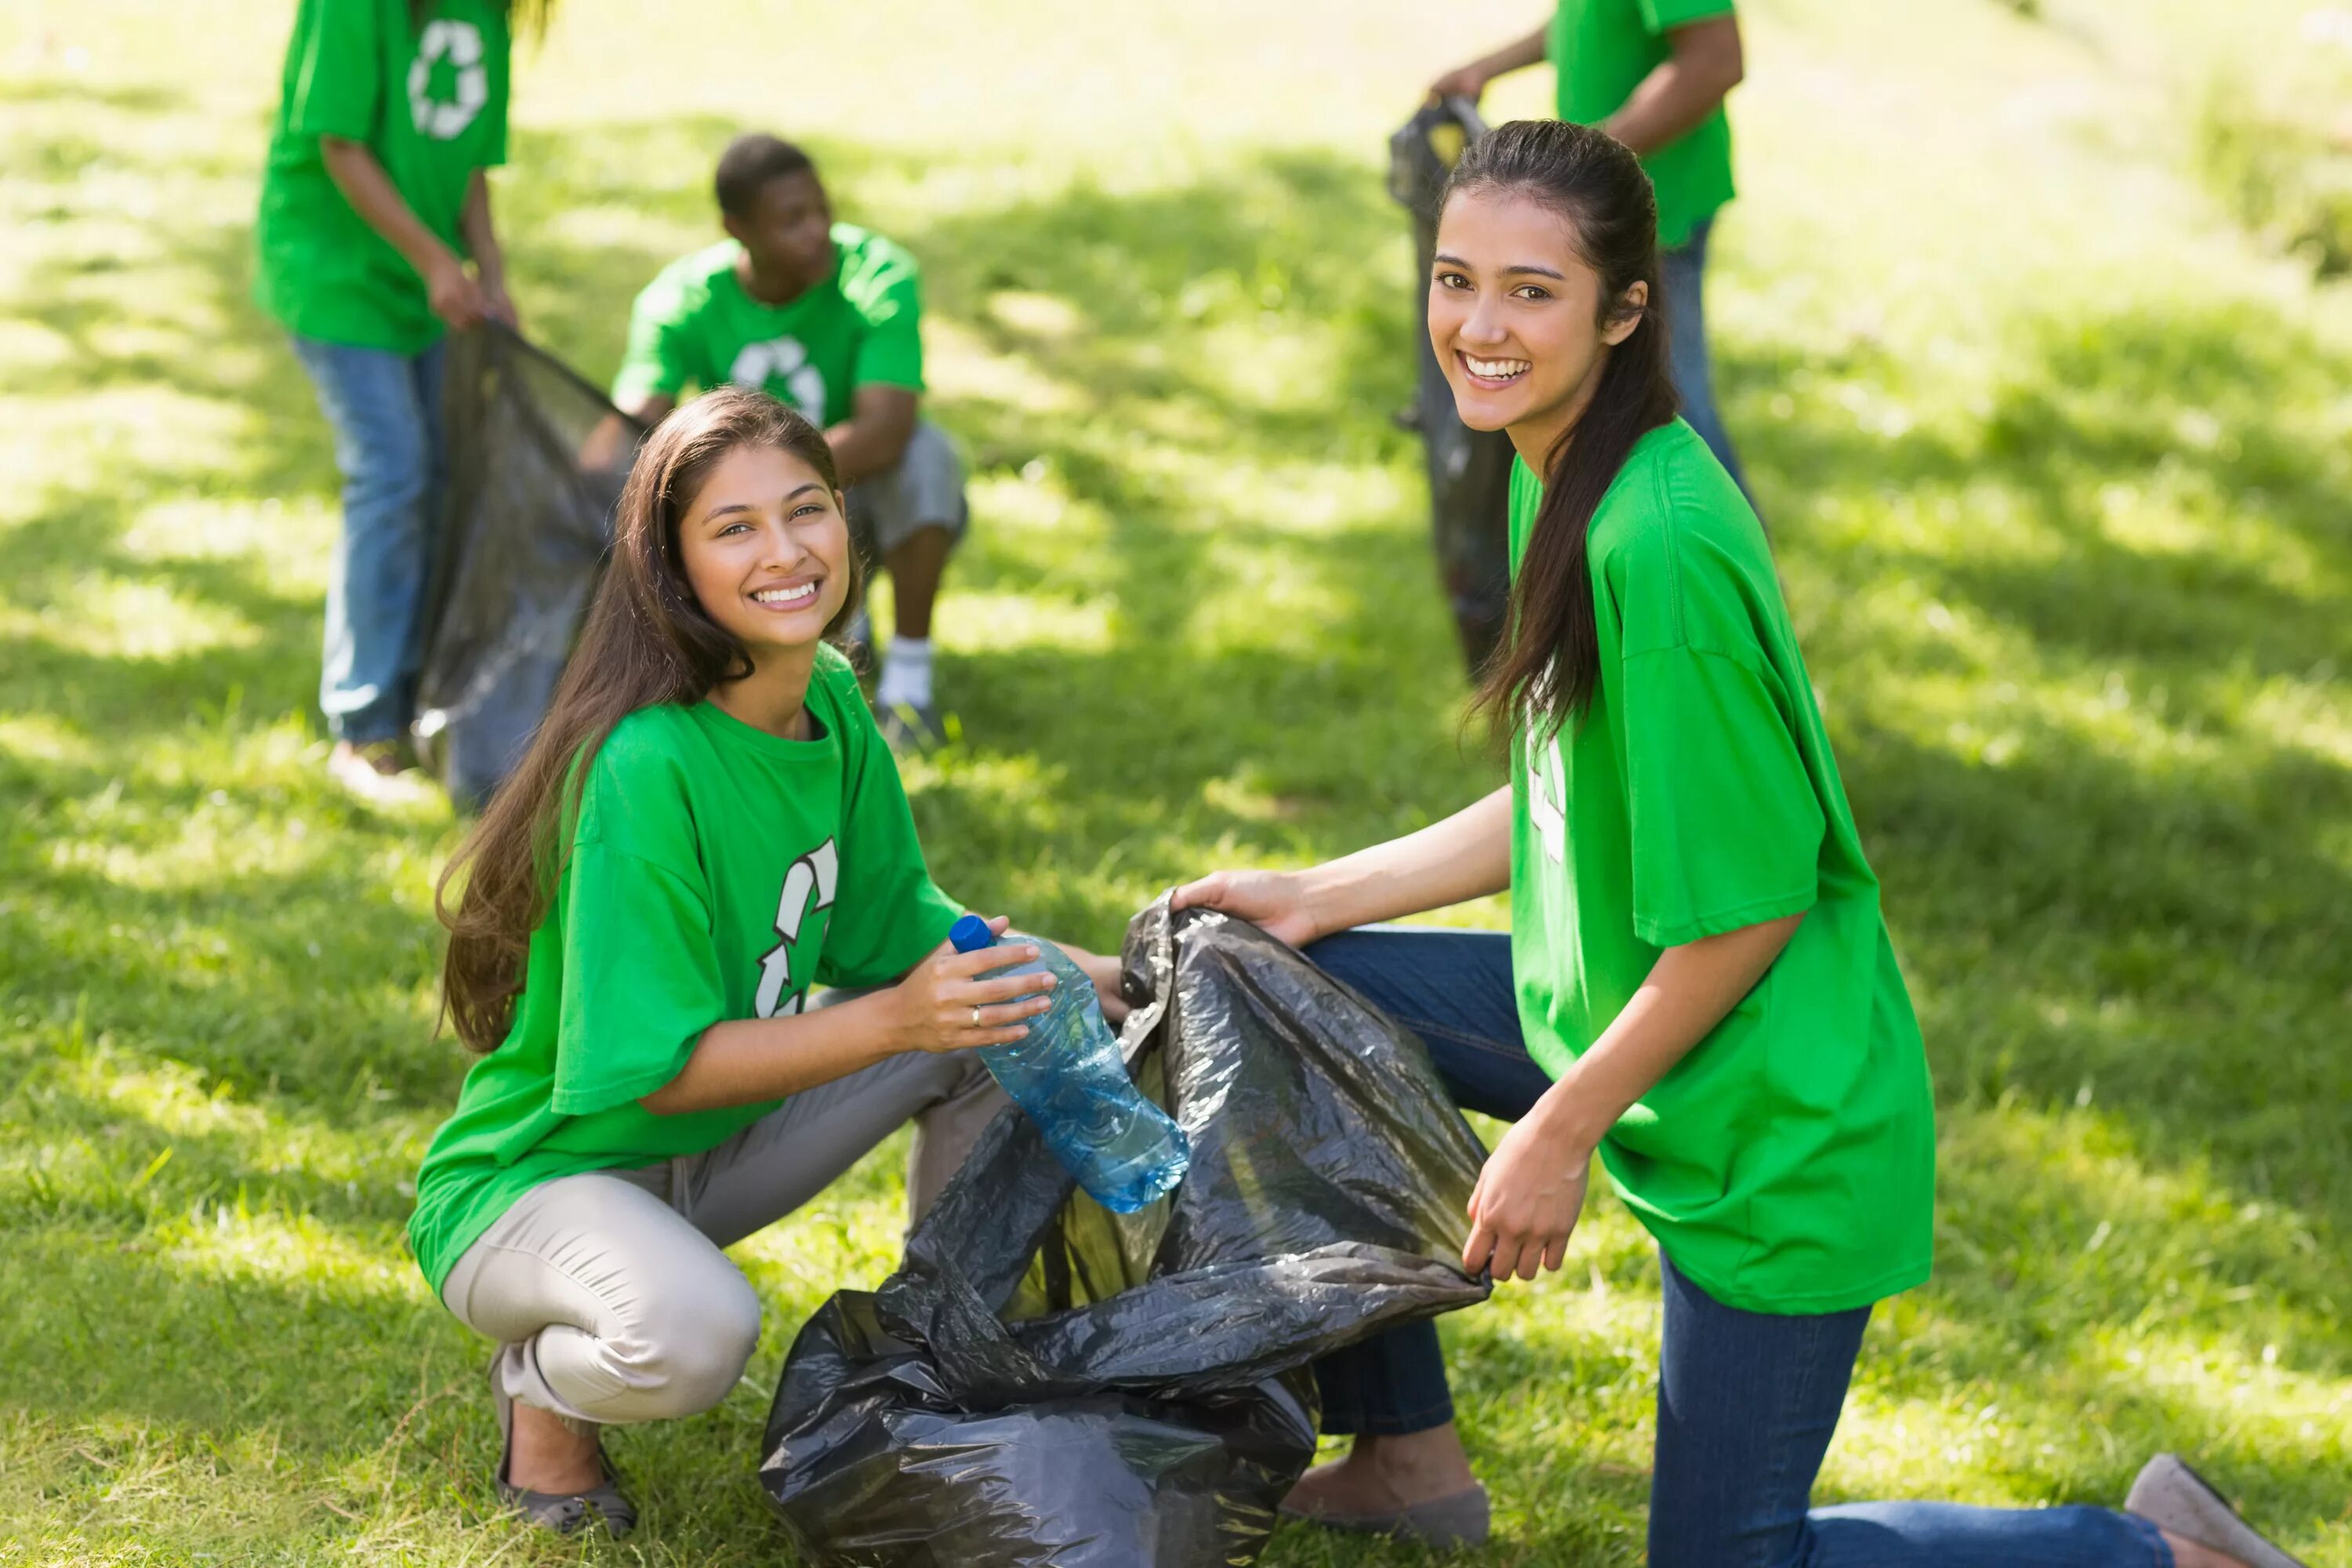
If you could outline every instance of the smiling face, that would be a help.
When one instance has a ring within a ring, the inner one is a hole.
[[[1430,336],[1465,424],[1476,430],[1510,429],[1521,452],[1546,452],[1589,403],[1610,348],[1626,340],[1638,324],[1647,288],[1637,281],[1603,320],[1601,278],[1580,257],[1569,220],[1543,204],[1506,188],[1474,187],[1449,199],[1440,219],[1427,302]]]
[[[843,607],[851,590],[848,531],[839,498],[808,463],[790,452],[764,446],[735,447],[714,465],[685,513],[677,534],[686,579],[707,615],[743,644],[757,665],[765,652],[812,647]]]

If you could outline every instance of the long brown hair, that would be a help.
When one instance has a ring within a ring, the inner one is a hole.
[[[1674,419],[1680,404],[1672,381],[1660,298],[1655,205],[1651,183],[1630,149],[1596,129],[1560,121],[1529,121],[1505,123],[1467,148],[1450,175],[1443,201],[1474,191],[1496,191],[1538,204],[1565,219],[1580,258],[1599,275],[1599,323],[1607,328],[1637,308],[1641,318],[1627,339],[1601,351],[1607,356],[1591,403],[1545,457],[1543,495],[1512,584],[1507,635],[1482,668],[1471,711],[1486,715],[1498,735],[1508,736],[1522,719],[1556,732],[1588,710],[1599,674],[1598,636],[1587,539],[1594,512],[1642,435]],[[1625,296],[1636,281],[1646,285],[1646,305],[1629,308]]]
[[[685,574],[679,526],[714,466],[736,448],[768,447],[797,457],[838,494],[833,455],[820,429],[763,392],[730,386],[711,391],[676,410],[646,437],[619,500],[613,552],[574,650],[529,750],[446,868],[436,889],[436,912],[450,933],[443,976],[444,1013],[466,1045],[482,1053],[497,1048],[511,1026],[531,936],[547,913],[586,773],[602,744],[626,716],[645,707],[700,702],[715,687],[751,673],[751,654],[698,602]],[[846,554],[849,595],[824,634],[835,638],[861,602],[862,574],[854,548]]]

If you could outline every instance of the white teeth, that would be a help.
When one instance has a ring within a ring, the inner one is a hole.
[[[813,597],[816,591],[816,583],[810,582],[790,589],[771,589],[755,592],[751,596],[756,602],[772,605],[797,604]]]
[[[1482,377],[1496,379],[1507,379],[1530,369],[1530,362],[1517,360],[1482,360],[1465,355],[1465,362],[1472,373]]]

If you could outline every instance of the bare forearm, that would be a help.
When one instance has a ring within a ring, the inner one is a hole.
[[[1546,28],[1539,29],[1474,61],[1445,72],[1432,83],[1429,91],[1431,101],[1458,96],[1476,100],[1494,78],[1541,62],[1546,54]]]
[[[1476,62],[1475,68],[1483,77],[1491,79],[1541,63],[1546,58],[1548,43],[1548,28],[1539,26],[1528,35],[1506,45]]]
[[[478,168],[472,172],[466,201],[461,212],[460,227],[469,254],[483,282],[493,287],[503,287],[503,254],[496,236],[488,181],[484,171]]]
[[[663,1115],[764,1102],[840,1079],[902,1051],[890,1021],[887,994],[789,1016],[720,1022],[704,1031],[682,1070],[668,1084],[639,1101],[647,1110]]]
[[[828,428],[824,434],[834,456],[837,477],[845,488],[888,468],[904,455],[914,424],[911,415],[903,421],[888,416],[878,417],[861,411],[847,420]]]
[[[1564,1140],[1589,1153],[1612,1124],[1725,1018],[1759,983],[1805,918],[1799,914],[1666,949],[1643,983],[1601,1036],[1538,1102],[1535,1114]]]
[[[1714,113],[1742,78],[1745,67],[1736,20],[1727,16],[1677,29],[1669,37],[1673,52],[1638,84],[1624,104],[1600,127],[1637,153],[1647,156],[1692,131]]]
[[[1307,900],[1319,932],[1326,934],[1362,924],[1403,917],[1498,892],[1509,886],[1513,796],[1507,784],[1448,817],[1423,829],[1328,863],[1304,874]]]
[[[449,247],[417,217],[371,150],[362,143],[335,137],[321,137],[323,161],[332,181],[356,212],[404,258],[420,276],[429,276],[436,266],[456,259]]]

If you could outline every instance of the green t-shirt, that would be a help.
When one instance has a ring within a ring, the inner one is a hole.
[[[1558,114],[1564,121],[1595,125],[1623,107],[1637,85],[1672,53],[1665,35],[1670,29],[1734,11],[1732,0],[1562,0],[1550,25],[1548,55],[1556,69]],[[1671,248],[1685,244],[1696,226],[1733,197],[1731,136],[1727,114],[1720,105],[1698,126],[1642,160],[1654,185],[1661,247]]]
[[[1513,959],[1522,1023],[1531,1054],[1556,1079],[1618,1016],[1665,947],[1806,911],[1792,939],[1756,988],[1616,1123],[1600,1151],[1613,1182],[1677,1268],[1722,1303],[1758,1312],[1827,1313],[1869,1303],[1924,1281],[1930,1265],[1935,1151],[1931,1092],[1923,1044],[1761,529],[1739,490],[1688,426],[1678,420],[1640,439],[1598,509],[1588,536],[1600,653],[1594,700],[1581,722],[1555,736],[1522,729],[1514,744]],[[1522,463],[1513,468],[1508,515],[1515,562],[1533,524],[1542,489]]]
[[[808,711],[822,735],[795,742],[735,721],[710,703],[642,709],[617,726],[589,768],[575,826],[548,913],[532,937],[511,1033],[467,1075],[455,1112],[434,1138],[422,1167],[409,1235],[423,1271],[436,1290],[457,1260],[521,1193],[552,1178],[587,1171],[640,1166],[711,1149],[775,1108],[774,1102],[658,1116],[637,1102],[677,1076],[704,1029],[720,1021],[799,1013],[811,984],[868,986],[892,983],[942,941],[960,910],[930,880],[893,760],[866,710],[847,661],[827,649],[809,689]]]
[[[422,278],[349,204],[325,169],[320,137],[330,135],[366,144],[421,222],[463,257],[467,252],[458,223],[474,171],[506,162],[510,47],[506,5],[499,0],[438,0],[420,28],[412,24],[409,0],[300,0],[283,73],[282,97],[262,179],[257,230],[257,298],[289,331],[325,342],[415,354],[442,334]]]
[[[873,384],[922,390],[919,268],[911,256],[893,242],[855,226],[836,223],[832,231],[837,263],[828,278],[783,306],[764,304],[746,295],[734,270],[742,247],[730,238],[681,258],[660,272],[635,301],[626,350],[611,395],[617,404],[651,395],[677,398],[689,386],[701,390],[730,383],[763,388],[825,428],[849,418],[856,387]]]

